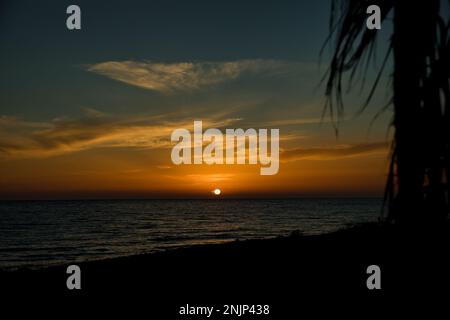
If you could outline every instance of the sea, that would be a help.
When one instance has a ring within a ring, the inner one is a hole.
[[[0,201],[0,269],[11,270],[22,268],[38,268],[55,265],[148,253],[175,248],[201,244],[220,243],[237,240],[270,238],[280,236],[286,236],[294,232],[306,235],[324,234],[356,224],[369,221],[375,221],[379,218],[382,201],[376,198],[302,198],[298,199],[262,199],[156,200],[108,200]]]

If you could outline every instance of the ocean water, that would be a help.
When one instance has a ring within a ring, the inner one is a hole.
[[[381,199],[335,199],[328,199],[241,200],[214,199],[210,200],[132,200],[46,201],[10,201],[0,202],[0,269],[13,269],[21,267],[37,268],[44,266],[146,253],[176,247],[209,243],[218,243],[227,241],[273,237],[281,235],[288,235],[293,231],[298,230],[305,234],[318,234],[327,233],[352,224],[368,221],[377,221],[381,206]]]

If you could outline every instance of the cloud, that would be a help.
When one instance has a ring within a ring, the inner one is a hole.
[[[236,79],[241,76],[247,74],[272,74],[283,73],[291,71],[299,63],[292,63],[283,61],[255,59],[256,60],[245,60],[222,62],[198,62],[162,63],[131,61],[109,61],[96,64],[89,66],[87,70],[127,84],[164,93],[172,93],[178,91],[191,91]]]
[[[295,126],[313,124],[319,124],[330,123],[331,121],[330,119],[324,118],[294,118],[292,119],[275,120],[267,122],[267,125],[271,127]]]
[[[168,148],[172,146],[170,138],[172,131],[178,128],[193,128],[193,118],[176,119],[173,114],[166,114],[154,116],[138,116],[118,117],[87,108],[82,117],[76,118],[65,117],[46,122],[29,122],[13,117],[0,117],[0,155],[4,157],[46,157],[95,148],[120,147],[145,148],[149,149],[160,148]],[[239,121],[239,119],[231,119],[220,116],[211,116],[203,120],[204,127],[210,127],[221,128]]]
[[[192,132],[194,116],[190,115],[183,115],[165,114],[149,116],[139,115],[120,117],[90,109],[85,109],[83,115],[77,118],[69,117],[58,118],[45,122],[26,121],[15,117],[0,116],[0,158],[23,158],[46,157],[59,155],[97,148],[129,148],[146,149],[169,148],[173,147],[170,137],[173,130],[180,128],[186,128]],[[332,148],[324,147],[320,148],[298,148],[287,150],[281,150],[280,159],[284,161],[294,161],[306,159],[313,160],[332,160],[341,158],[358,157],[376,154],[386,154],[388,146],[385,142],[336,146]],[[222,112],[203,117],[203,128],[220,128],[223,133],[225,128],[247,127],[242,125],[242,119],[232,118],[227,113]],[[282,134],[280,141],[299,141],[307,137],[299,133]],[[294,119],[293,123],[300,123]],[[282,121],[283,126],[287,123]]]
[[[345,145],[329,148],[325,147],[321,148],[299,148],[288,150],[284,150],[279,157],[284,161],[311,160],[333,160],[343,158],[359,157],[377,154],[386,154],[389,145],[385,142],[376,142],[374,143],[370,143],[349,145]]]
[[[196,181],[196,183],[200,183],[201,184],[207,182],[220,182],[232,180],[234,176],[234,174],[190,174],[185,176],[187,178]]]

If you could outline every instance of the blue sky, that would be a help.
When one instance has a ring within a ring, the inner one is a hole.
[[[82,12],[82,31],[68,31],[65,25],[67,1],[5,1],[0,6],[0,89],[0,131],[4,132],[0,147],[4,154],[1,160],[9,169],[9,183],[18,179],[14,172],[27,165],[46,167],[46,178],[52,180],[56,174],[43,164],[42,157],[67,169],[67,164],[85,153],[84,161],[95,163],[94,157],[127,147],[138,156],[143,146],[150,149],[145,157],[150,166],[163,166],[165,153],[148,143],[141,145],[140,131],[189,123],[195,119],[226,122],[233,118],[242,127],[280,127],[286,151],[307,148],[333,155],[337,149],[360,150],[359,145],[373,146],[378,162],[373,174],[377,176],[377,188],[383,184],[387,151],[378,146],[388,141],[388,126],[391,115],[388,111],[368,130],[373,116],[389,97],[386,82],[382,82],[370,108],[360,117],[355,116],[367,90],[359,94],[355,89],[346,97],[347,113],[340,126],[340,137],[336,139],[333,128],[326,117],[322,123],[321,118],[325,97],[320,81],[326,69],[330,51],[326,50],[319,67],[319,52],[328,34],[329,1],[76,1]],[[388,41],[389,25],[380,32],[378,66]],[[321,170],[319,165],[334,167],[332,155],[327,161],[314,164],[315,170]],[[16,189],[27,184],[25,175]],[[131,167],[138,160],[127,160],[127,166]],[[375,68],[369,71],[368,78],[373,79]],[[98,130],[115,132],[112,137]],[[164,139],[159,135],[153,135],[151,139]],[[79,180],[79,189],[87,187]],[[217,174],[225,174],[220,167]],[[301,167],[301,161],[292,170]]]

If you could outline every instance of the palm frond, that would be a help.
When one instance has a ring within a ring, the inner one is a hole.
[[[366,73],[369,63],[373,59],[375,52],[375,42],[377,34],[377,30],[369,30],[366,26],[367,13],[366,12],[368,6],[375,4],[381,8],[381,21],[384,21],[393,7],[394,0],[333,0],[331,6],[330,29],[330,33],[325,42],[325,46],[335,40],[334,51],[329,67],[322,81],[326,81],[326,90],[325,92],[327,99],[322,117],[325,116],[328,111],[333,121],[338,120],[342,115],[344,110],[343,89],[344,74],[350,71],[349,82],[349,88],[351,87],[355,75],[360,66],[365,63],[364,73]],[[362,108],[363,109],[368,105],[380,80],[381,74],[388,59],[390,49],[386,54],[381,68]],[[333,119],[336,111],[337,119]]]

